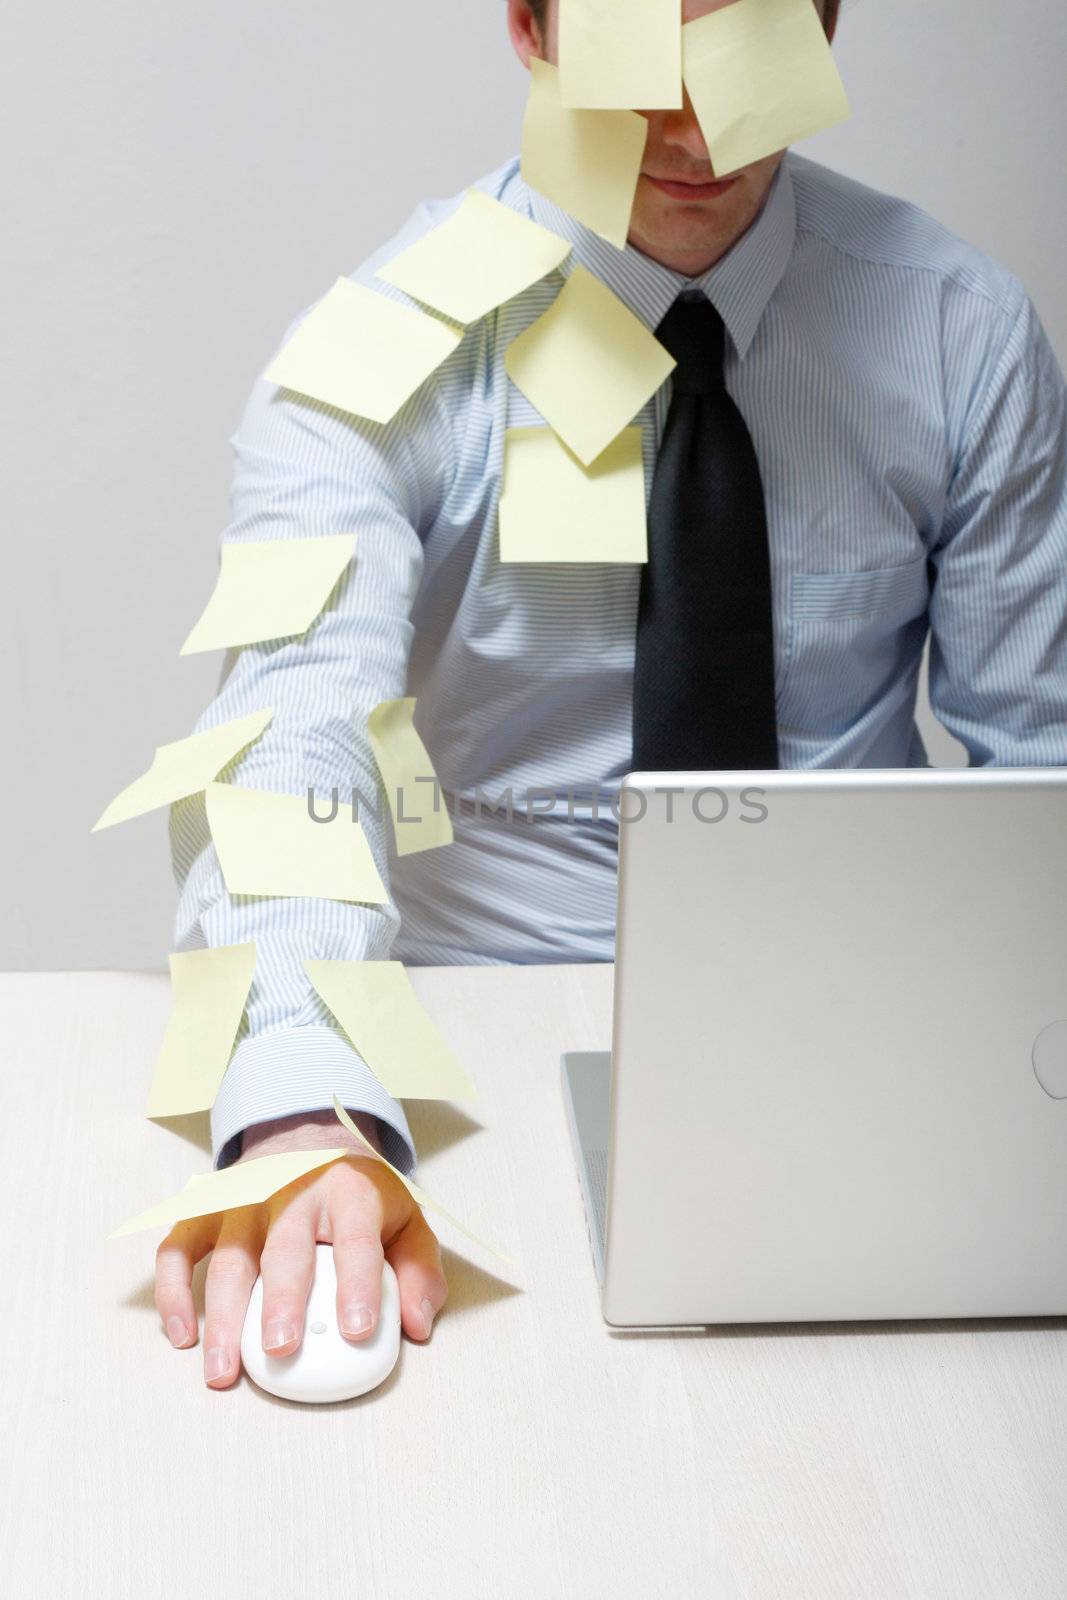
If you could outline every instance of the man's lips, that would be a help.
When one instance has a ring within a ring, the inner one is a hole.
[[[737,174],[723,179],[704,182],[689,182],[672,179],[656,177],[650,174],[644,174],[648,181],[662,192],[674,198],[692,201],[711,199],[727,191],[737,180]]]

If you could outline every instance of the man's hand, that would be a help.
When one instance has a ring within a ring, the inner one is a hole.
[[[275,1355],[290,1355],[300,1343],[317,1242],[333,1243],[338,1285],[337,1311],[341,1333],[354,1341],[368,1337],[379,1316],[382,1262],[387,1258],[397,1274],[403,1331],[412,1339],[424,1341],[448,1293],[437,1239],[404,1185],[386,1166],[367,1155],[331,1111],[302,1114],[246,1129],[240,1161],[281,1151],[350,1147],[357,1152],[291,1183],[264,1203],[178,1223],[157,1250],[155,1302],[171,1344],[179,1348],[195,1344],[198,1330],[191,1289],[192,1268],[210,1251],[214,1251],[205,1283],[204,1369],[205,1382],[218,1390],[232,1385],[240,1371],[240,1339],[255,1277],[263,1275],[263,1349]],[[375,1149],[381,1151],[375,1118],[360,1113],[353,1119]]]

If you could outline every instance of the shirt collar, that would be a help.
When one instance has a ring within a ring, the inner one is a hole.
[[[578,221],[545,196],[526,185],[532,219],[571,242],[572,252],[559,270],[566,277],[576,261],[602,280],[654,331],[675,299],[684,292],[703,291],[720,313],[739,356],[743,357],[751,344],[764,311],[788,265],[796,238],[796,207],[788,153],[781,162],[761,213],[740,240],[702,276],[689,279],[648,257],[628,243],[621,251]]]

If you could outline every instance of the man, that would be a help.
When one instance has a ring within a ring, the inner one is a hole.
[[[259,382],[235,440],[234,539],[359,532],[358,559],[307,636],[240,650],[201,727],[272,705],[273,724],[226,775],[242,785],[292,793],[376,790],[365,716],[378,701],[413,693],[456,828],[454,844],[395,863],[388,906],[227,896],[198,798],[172,808],[173,858],[182,885],[178,947],[257,941],[257,970],[243,1033],[212,1114],[216,1163],[346,1141],[329,1104],[335,1091],[382,1153],[408,1173],[415,1157],[403,1111],[365,1068],[313,993],[300,965],[308,956],[432,963],[611,959],[617,822],[591,799],[542,817],[533,795],[607,795],[630,767],[741,766],[736,750],[766,752],[749,766],[925,766],[913,715],[918,665],[929,629],[931,704],[977,764],[1067,764],[1067,486],[1064,382],[1027,295],[1010,275],[914,209],[782,152],[717,182],[688,96],[683,111],[646,111],[649,132],[626,251],[617,250],[524,184],[514,160],[477,185],[573,244],[563,267],[471,327],[455,353],[384,428]],[[501,564],[496,522],[505,429],[543,421],[504,374],[504,351],[550,305],[576,262],[598,274],[679,360],[673,379],[642,412],[650,503],[648,565]],[[256,1271],[264,1275],[264,1346],[282,1355],[298,1347],[315,1240],[334,1241],[342,1329],[365,1338],[377,1316],[383,1250],[399,1277],[404,1331],[424,1340],[447,1292],[436,1238],[398,1180],[379,1162],[354,1154],[253,1208],[179,1225],[158,1251],[156,1303],[174,1345],[196,1342],[190,1271],[213,1248],[206,1284],[205,1379],[219,1389],[237,1378],[241,1326]],[[510,33],[519,57],[556,59],[557,0],[507,0]],[[426,206],[354,276],[386,294],[373,271],[452,212],[460,197]],[[709,737],[698,705],[713,719],[736,691],[747,711]],[[382,828],[368,812],[364,825],[381,870],[387,850]],[[723,0],[685,0],[686,21],[718,9]],[[839,0],[818,0],[827,35],[835,30]],[[476,802],[511,790],[510,817]]]

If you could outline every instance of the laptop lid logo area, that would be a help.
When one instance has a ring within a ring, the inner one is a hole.
[[[1057,1100],[1067,1100],[1067,1019],[1061,1019],[1051,1023],[1038,1034],[1033,1045],[1032,1058],[1033,1069],[1038,1082],[1048,1095]]]

